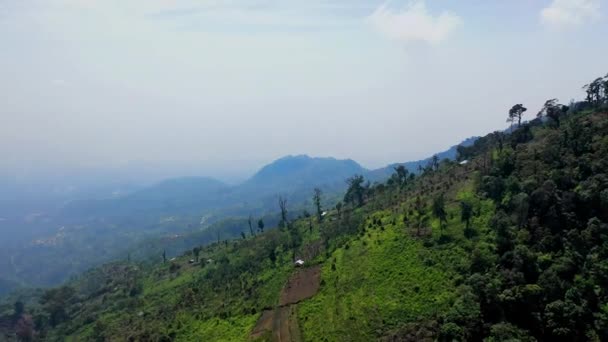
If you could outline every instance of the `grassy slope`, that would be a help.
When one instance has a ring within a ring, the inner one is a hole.
[[[389,189],[373,198],[355,213],[364,219],[362,224],[329,239],[326,252],[318,255],[314,262],[322,264],[322,280],[320,292],[314,297],[297,305],[299,323],[304,341],[367,341],[386,337],[410,324],[436,321],[457,305],[459,288],[465,283],[464,277],[471,268],[472,257],[481,250],[495,248],[495,232],[488,227],[496,209],[493,201],[479,197],[477,192],[481,160],[475,159],[465,166],[450,164],[417,180],[408,190],[399,192]],[[292,271],[291,257],[309,245],[319,244],[332,221],[346,226],[348,220],[338,219],[335,209],[323,225],[315,224],[314,230],[309,232],[307,219],[296,220],[295,225],[302,238],[302,246],[296,253],[288,248],[290,235],[285,231],[274,230],[250,239],[216,244],[201,251],[201,259],[213,258],[216,262],[205,267],[187,265],[188,255],[178,258],[179,270],[170,270],[171,263],[156,266],[136,276],[142,290],[134,297],[124,293],[127,288],[119,282],[101,295],[95,295],[72,304],[70,310],[76,320],[60,326],[50,334],[58,340],[67,333],[74,340],[89,340],[101,335],[110,340],[123,340],[130,335],[143,340],[214,341],[231,341],[246,340],[262,310],[276,305],[281,288]],[[418,237],[410,219],[414,198],[420,195],[429,213],[431,199],[440,193],[445,193],[448,216],[447,227],[442,231],[436,218],[429,220],[430,233]],[[473,237],[465,238],[459,203],[463,200],[471,204],[474,212],[471,224],[474,232]],[[276,244],[277,259],[275,263],[270,262],[266,248],[271,242]],[[525,146],[532,148],[541,141],[547,132],[539,128],[534,141]]]
[[[468,268],[468,256],[477,239],[467,240],[462,235],[463,226],[458,216],[457,200],[465,198],[475,204],[482,214],[474,218],[473,226],[483,227],[493,209],[490,202],[477,199],[471,191],[473,186],[468,182],[455,182],[448,192],[448,225],[442,234],[437,221],[431,219],[432,234],[423,238],[414,236],[415,230],[403,221],[403,217],[411,203],[412,193],[403,193],[391,208],[374,210],[372,203],[358,210],[366,217],[365,230],[342,240],[343,244],[328,255],[322,254],[316,260],[323,266],[321,290],[316,297],[299,304],[298,313],[304,341],[339,340],[366,341],[379,337],[407,323],[433,319],[453,304],[460,270]],[[259,246],[267,242],[265,235],[281,236],[286,234],[274,231],[252,239],[211,246],[201,252],[202,261],[210,258],[216,261],[213,265],[204,267],[188,265],[189,254],[179,258],[174,263],[180,266],[179,270],[170,271],[170,262],[145,271],[138,279],[142,293],[131,299],[118,284],[101,298],[95,297],[85,300],[83,309],[74,313],[83,320],[50,334],[60,340],[60,335],[68,333],[73,341],[93,339],[101,334],[108,340],[119,340],[127,336],[154,340],[173,339],[180,341],[231,341],[246,340],[262,309],[276,304],[280,290],[292,269],[290,265],[291,251],[278,249],[278,259],[275,266],[266,259],[258,271],[238,275],[238,281],[255,285],[255,295],[247,296],[238,291],[221,288],[211,289],[206,283],[205,277],[221,268],[217,261],[225,257],[232,264],[236,264],[256,253]],[[318,228],[309,233],[307,221],[302,220],[295,223],[302,235],[304,245],[317,243],[321,239]],[[424,199],[429,200],[434,191],[430,191]],[[373,224],[380,219],[381,225]],[[95,320],[85,318],[95,316]]]
[[[230,341],[245,340],[259,316],[257,310],[251,312],[250,308],[272,307],[277,301],[279,293],[291,269],[286,253],[279,253],[277,264],[286,266],[272,266],[269,261],[258,272],[241,274],[237,277],[239,282],[256,283],[255,294],[251,296],[242,296],[236,286],[237,280],[230,282],[232,289],[213,289],[203,284],[207,276],[221,267],[218,261],[225,257],[232,263],[248,257],[247,242],[238,241],[207,248],[201,252],[201,260],[213,259],[214,263],[209,266],[189,265],[188,260],[194,256],[187,255],[145,271],[139,280],[141,294],[132,298],[124,293],[130,287],[123,283],[112,283],[108,291],[102,295],[94,296],[85,300],[81,309],[72,313],[80,319],[51,332],[50,339],[62,340],[62,335],[69,335],[72,341],[93,340],[101,334],[108,340],[121,340],[130,336],[140,339],[161,340],[168,338],[183,341]],[[171,264],[180,265],[179,270],[171,271]],[[110,279],[116,275],[107,275]]]
[[[414,229],[403,223],[403,212],[407,205],[407,201],[393,211],[375,211],[366,223],[366,232],[334,252],[323,268],[323,287],[318,295],[300,306],[299,313],[304,336],[306,341],[334,341],[338,340],[367,341],[377,338],[389,331],[408,323],[432,319],[449,308],[454,300],[459,270],[468,268],[468,248],[478,240],[468,241],[462,235],[462,224],[457,216],[458,208],[454,202],[448,206],[448,213],[451,218],[442,236],[438,222],[432,221],[433,229],[432,236],[422,239],[413,236]],[[475,199],[469,184],[460,184],[460,190],[451,192],[453,198],[462,199],[466,198],[480,208],[481,215],[475,218],[472,226],[483,227],[493,211],[492,202]],[[373,224],[374,219],[380,219],[383,225],[379,226]]]

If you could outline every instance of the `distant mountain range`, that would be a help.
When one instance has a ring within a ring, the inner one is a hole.
[[[225,230],[223,237],[228,238],[248,229],[245,218],[251,214],[257,217],[263,217],[271,224],[276,224],[277,200],[279,194],[288,199],[288,207],[292,216],[299,214],[304,209],[312,209],[311,197],[314,187],[320,187],[324,193],[324,205],[329,206],[339,201],[346,188],[346,179],[359,173],[371,181],[382,181],[393,173],[394,164],[375,170],[368,170],[351,159],[341,160],[333,158],[315,158],[304,155],[283,157],[265,166],[243,183],[236,185],[228,185],[215,179],[204,177],[188,177],[169,179],[152,186],[137,190],[116,198],[78,200],[72,201],[58,210],[27,218],[27,222],[11,221],[11,228],[31,229],[37,226],[45,227],[34,240],[23,246],[0,246],[0,274],[8,274],[0,280],[0,294],[10,284],[25,283],[40,286],[56,284],[94,265],[124,256],[138,246],[135,255],[147,258],[145,251],[167,248],[177,251],[175,246],[185,246],[189,244],[203,244],[216,239],[216,233],[208,230]],[[429,159],[403,163],[411,172],[416,172],[418,165],[426,165]],[[436,155],[441,158],[455,159],[456,154],[456,146]],[[464,140],[463,145],[470,145],[476,138]]]
[[[290,156],[279,159],[263,167],[249,179],[239,185],[231,186],[214,179],[205,177],[189,177],[170,179],[153,186],[132,193],[124,197],[100,200],[81,200],[72,202],[66,206],[63,212],[67,217],[109,217],[126,216],[131,217],[141,214],[155,214],[159,216],[171,214],[197,214],[222,213],[222,215],[248,215],[250,211],[261,214],[267,211],[276,211],[276,196],[281,195],[286,197],[294,204],[302,204],[308,200],[314,187],[318,187],[328,194],[339,193],[345,190],[346,186],[345,180],[354,175],[359,174],[371,181],[383,181],[393,173],[396,166],[403,165],[411,172],[416,173],[419,166],[427,165],[432,157],[416,161],[393,164],[370,171],[351,159],[340,160],[333,158],[315,158],[305,155]],[[459,144],[436,154],[441,159],[455,159],[458,145],[471,146],[478,137],[471,137]]]
[[[395,163],[379,169],[373,170],[366,174],[367,178],[372,181],[380,181],[384,180],[394,173],[395,166],[403,165],[410,172],[417,173],[419,166],[426,166],[432,161],[433,156],[428,157],[428,158],[420,160],[401,163]],[[467,147],[473,145],[474,143],[479,137],[471,137],[466,139],[459,144],[455,145],[444,151],[434,154],[441,160],[446,159],[455,160],[457,156],[457,150],[458,146],[463,146]]]
[[[139,215],[154,215],[158,217],[171,214],[187,214],[206,215],[214,213],[223,213],[222,216],[231,215],[248,215],[251,211],[261,213],[268,211],[275,211],[277,195],[282,195],[290,199],[292,203],[300,203],[309,197],[314,187],[319,187],[329,193],[343,190],[346,178],[356,174],[364,174],[369,172],[353,160],[338,160],[334,158],[313,158],[305,155],[283,157],[265,166],[249,179],[241,184],[232,186],[211,178],[203,177],[189,177],[169,179],[158,184],[132,193],[123,197],[99,200],[80,200],[69,203],[62,211],[61,215],[76,221],[84,219],[122,217],[135,217]]]

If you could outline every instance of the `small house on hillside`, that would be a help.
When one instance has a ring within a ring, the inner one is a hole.
[[[299,260],[296,260],[294,264],[296,267],[300,267],[304,265],[305,262],[301,259],[297,259]]]

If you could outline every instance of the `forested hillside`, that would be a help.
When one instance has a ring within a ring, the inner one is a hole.
[[[433,159],[417,176],[398,166],[389,181],[370,185],[362,176],[350,177],[344,199],[331,209],[324,206],[323,193],[315,193],[316,211],[293,214],[287,202],[276,203],[280,218],[277,229],[253,225],[251,231],[234,240],[221,240],[205,247],[196,247],[179,258],[163,260],[152,266],[126,261],[109,264],[89,272],[58,288],[1,306],[0,329],[10,338],[26,340],[191,341],[599,341],[608,340],[608,101],[608,77],[598,79],[585,88],[588,94],[586,101],[564,105],[549,99],[536,119],[526,123],[519,122],[526,108],[514,105],[508,116],[514,127],[511,133],[494,132],[476,140],[472,146],[458,148],[459,161]],[[299,259],[305,263],[299,268],[293,263]]]
[[[60,209],[49,212],[43,210],[28,214],[16,212],[8,221],[0,217],[0,228],[7,240],[0,241],[0,296],[15,288],[31,286],[54,286],[87,269],[118,258],[125,258],[130,252],[135,260],[145,260],[165,249],[171,255],[180,254],[194,243],[205,244],[216,239],[218,233],[224,238],[233,238],[239,236],[241,231],[249,231],[247,221],[249,214],[265,219],[268,224],[276,225],[275,207],[278,194],[288,198],[292,208],[303,208],[309,206],[311,190],[317,186],[326,193],[326,201],[337,202],[346,187],[343,179],[367,171],[354,161],[329,158],[314,158],[306,156],[288,156],[268,164],[244,183],[231,186],[211,178],[201,177],[186,177],[166,180],[155,185],[118,197],[72,201]]]

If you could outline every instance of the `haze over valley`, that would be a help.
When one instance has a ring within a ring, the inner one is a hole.
[[[469,1],[445,0],[67,0],[0,0],[0,342],[106,341],[322,342],[387,341],[555,342],[608,341],[608,43],[607,0]]]

